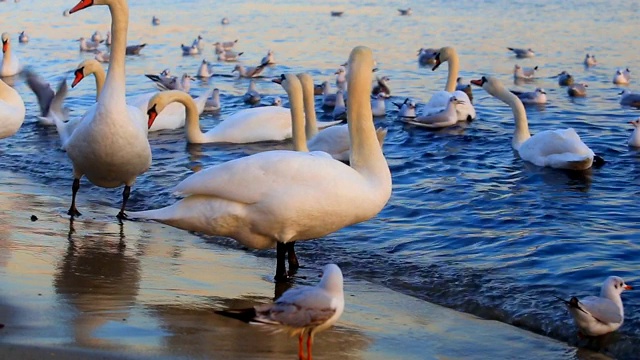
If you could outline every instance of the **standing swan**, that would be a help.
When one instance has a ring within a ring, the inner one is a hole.
[[[303,152],[280,150],[263,152],[223,163],[190,175],[176,186],[175,190],[186,197],[168,207],[131,214],[136,217],[154,220],[180,228],[212,235],[231,237],[247,247],[261,249],[278,246],[276,280],[286,279],[285,259],[287,243],[295,241],[319,238],[347,226],[367,220],[375,216],[386,205],[391,193],[391,177],[388,165],[379,144],[373,123],[369,97],[373,59],[371,50],[365,47],[357,47],[351,52],[349,77],[348,122],[351,145],[350,166],[326,157]]]
[[[68,214],[73,217],[81,215],[76,206],[76,196],[80,186],[80,178],[84,175],[95,185],[110,188],[125,185],[121,210],[116,217],[120,219],[126,218],[125,210],[131,187],[137,176],[147,171],[151,164],[151,151],[147,138],[147,129],[145,116],[140,110],[126,104],[125,91],[125,57],[129,10],[127,0],[82,0],[69,11],[73,13],[94,5],[108,5],[112,18],[111,30],[113,37],[109,70],[105,83],[95,108],[90,109],[83,117],[75,130],[63,139],[63,146],[72,162],[74,178],[72,189],[72,201]]]
[[[480,80],[470,81],[475,85],[480,86],[493,96],[504,102],[511,107],[515,118],[515,129],[512,146],[523,160],[528,161],[538,166],[574,170],[585,170],[591,167],[595,157],[596,163],[605,162],[599,157],[594,155],[593,151],[583,143],[573,128],[558,130],[550,130],[542,131],[532,136],[529,131],[526,113],[521,100],[505,88],[497,78],[483,76]]]
[[[0,79],[0,139],[11,136],[18,131],[25,119],[25,106],[23,100],[17,91]]]
[[[455,96],[459,102],[456,106],[457,117],[458,121],[470,121],[476,119],[476,111],[470,100],[468,95],[464,91],[456,90],[459,68],[459,59],[457,53],[453,47],[442,47],[435,56],[435,63],[432,69],[434,71],[444,62],[448,62],[448,76],[445,90],[434,93],[429,101],[425,106],[423,112],[425,114],[437,113],[442,109],[446,108],[450,101],[451,96]]]

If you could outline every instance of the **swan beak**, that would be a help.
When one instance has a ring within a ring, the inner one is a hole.
[[[281,78],[277,77],[279,78],[276,78],[272,79],[272,82],[279,84],[283,83],[282,82]]]
[[[471,80],[470,83],[475,85],[478,86],[482,87],[483,83],[484,82],[480,79],[476,80]]]
[[[84,72],[83,74],[84,67],[81,67],[74,72],[75,77],[72,83],[71,87],[74,88],[84,77]]]
[[[9,43],[8,45],[8,40],[4,40],[6,41],[3,41],[2,48],[3,53],[7,53],[5,52],[8,51]]]
[[[629,285],[625,285],[624,288],[626,290],[633,290],[633,287]]]
[[[151,128],[158,114],[156,110],[156,104],[154,104],[148,111],[147,113],[148,117],[148,128]]]
[[[74,13],[78,11],[86,8],[92,6],[94,1],[92,0],[82,0],[68,12],[71,14]]]
[[[437,53],[435,57],[435,65],[433,66],[432,71],[434,71],[441,65],[440,54],[441,53]]]

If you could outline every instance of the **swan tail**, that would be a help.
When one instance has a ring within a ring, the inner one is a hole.
[[[547,159],[547,165],[551,167],[556,168],[572,170],[585,170],[591,167],[593,163],[593,155],[587,154],[561,153],[563,154],[557,154],[549,155]]]

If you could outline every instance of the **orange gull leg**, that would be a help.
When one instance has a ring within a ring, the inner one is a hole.
[[[305,332],[301,332],[299,336],[299,350],[298,357],[299,355],[299,360],[305,360],[303,344],[303,333]]]

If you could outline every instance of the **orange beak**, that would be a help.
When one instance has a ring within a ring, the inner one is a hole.
[[[74,74],[75,74],[75,78],[74,79],[71,86],[73,88],[84,78],[83,69],[81,68],[82,69],[77,69]]]
[[[156,110],[156,104],[154,104],[148,111],[147,113],[148,117],[148,128],[151,128],[158,114]]]
[[[2,49],[3,53],[7,53],[5,52],[8,51],[9,45],[8,41],[3,41]]]
[[[78,4],[73,7],[69,12],[71,14],[80,10],[84,9],[93,5],[93,0],[80,0]]]
[[[633,287],[629,285],[625,285],[624,288],[626,290],[633,290]]]

